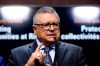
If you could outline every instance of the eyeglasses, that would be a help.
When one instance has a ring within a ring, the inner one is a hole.
[[[55,30],[58,29],[59,29],[59,23],[53,23],[51,24],[34,24],[41,27],[43,28],[41,29],[48,30],[49,30],[51,26],[52,25]]]

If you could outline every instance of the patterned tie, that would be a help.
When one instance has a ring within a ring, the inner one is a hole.
[[[44,52],[45,54],[46,52],[46,56],[44,58],[44,66],[46,66],[47,63],[51,65],[52,66],[52,60],[49,53],[50,49],[49,47],[45,47]]]

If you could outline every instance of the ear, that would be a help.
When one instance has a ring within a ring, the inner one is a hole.
[[[36,27],[37,26],[33,25],[32,26],[34,33],[35,35],[36,33]]]

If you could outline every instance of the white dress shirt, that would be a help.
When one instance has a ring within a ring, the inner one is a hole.
[[[50,47],[54,48],[50,50],[49,53],[51,57],[52,61],[52,64],[54,62],[55,52],[55,44],[54,44]],[[40,51],[43,55],[44,51],[45,50],[41,50],[46,47],[44,46],[43,44],[40,49]],[[40,45],[41,44],[39,40],[37,38],[36,40],[37,44]]]

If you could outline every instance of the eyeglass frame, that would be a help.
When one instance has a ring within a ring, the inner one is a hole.
[[[45,30],[49,30],[51,26],[52,25],[55,30],[59,29],[60,25],[60,23],[54,23],[50,24],[49,23],[45,24],[33,24],[36,25],[40,27],[43,27],[41,28]],[[45,29],[44,29],[45,27],[49,27]],[[56,28],[55,29],[55,27],[56,27]]]

